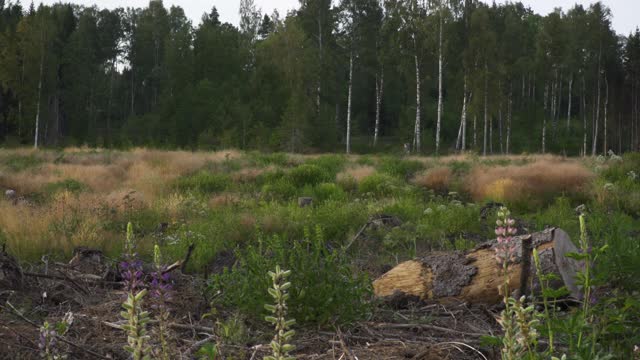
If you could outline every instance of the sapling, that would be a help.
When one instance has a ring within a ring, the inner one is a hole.
[[[274,304],[265,304],[265,309],[273,314],[265,317],[264,319],[275,326],[275,334],[273,339],[270,344],[272,351],[272,356],[266,356],[263,360],[292,360],[296,359],[288,354],[296,347],[289,343],[296,331],[289,329],[295,323],[294,319],[286,319],[287,308],[286,301],[289,297],[288,290],[291,286],[291,282],[286,282],[286,278],[291,274],[291,270],[283,271],[277,264],[275,272],[269,272],[272,282],[272,286],[268,290],[269,294],[274,298]]]

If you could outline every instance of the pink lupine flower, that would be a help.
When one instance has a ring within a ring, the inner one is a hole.
[[[515,227],[515,220],[510,217],[510,213],[508,209],[504,207],[501,207],[498,212],[498,218],[496,222],[495,234],[497,235],[497,244],[495,247],[495,258],[499,265],[504,266],[508,266],[509,263],[515,261],[516,253],[516,247],[512,237],[517,233],[517,229]]]

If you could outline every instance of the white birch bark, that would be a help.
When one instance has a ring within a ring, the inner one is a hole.
[[[596,156],[596,151],[598,135],[599,122],[600,110],[600,95],[601,97],[600,83],[601,75],[600,77],[601,67],[601,50],[599,51],[598,62],[597,85],[597,93],[596,108],[594,124],[594,134],[592,142],[592,156]]]
[[[374,133],[374,139],[373,143],[375,147],[378,141],[379,131],[381,112],[381,107],[382,99],[384,88],[384,69],[382,66],[379,77],[376,77],[376,113]]]
[[[463,103],[461,115],[461,120],[459,128],[458,135],[456,143],[456,150],[464,150],[465,145],[465,141],[464,136],[465,138],[466,116],[467,90],[467,86],[466,75],[464,79],[463,99]]]
[[[443,102],[442,81],[443,83],[443,53],[442,49],[443,27],[443,19],[442,10],[441,8],[440,15],[439,43],[438,68],[438,104],[437,113],[436,136],[436,143],[435,145],[436,155],[439,154],[440,139],[441,121]]]
[[[415,33],[414,36],[414,43],[416,54],[415,52],[414,56],[416,71],[416,116],[414,132],[414,144],[416,152],[420,153],[421,149],[421,87],[420,72],[418,56],[417,51],[417,46],[415,46],[416,41],[415,38]]]
[[[587,151],[587,130],[586,97],[586,88],[584,74],[583,72],[582,77],[582,105],[583,127],[583,144],[582,155],[586,157]]]
[[[351,121],[352,99],[352,95],[353,73],[353,50],[350,55],[349,75],[348,88],[348,94],[347,117],[346,141],[346,153],[350,155],[351,149]]]
[[[607,140],[607,123],[608,121],[607,116],[609,97],[609,91],[608,80],[605,72],[605,94],[604,111],[603,124],[604,122],[603,141],[603,155],[607,156],[606,155],[608,150],[607,147],[608,147]]]

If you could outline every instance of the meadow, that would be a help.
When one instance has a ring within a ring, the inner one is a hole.
[[[438,325],[438,315],[427,316],[413,308],[397,311],[372,296],[371,281],[400,262],[435,251],[469,250],[484,240],[495,238],[495,203],[508,206],[521,232],[534,232],[550,227],[562,227],[578,245],[581,232],[578,213],[585,212],[589,246],[602,250],[590,273],[594,296],[588,314],[568,307],[540,321],[541,339],[554,332],[555,351],[549,351],[549,342],[539,341],[540,359],[565,354],[571,359],[633,358],[635,345],[640,345],[640,241],[640,154],[591,158],[570,158],[548,155],[479,156],[471,154],[437,157],[354,155],[306,155],[235,151],[197,152],[133,149],[129,151],[71,148],[62,150],[0,150],[0,190],[9,191],[0,202],[0,245],[26,269],[40,269],[44,262],[65,262],[79,246],[100,250],[116,264],[127,251],[127,224],[131,224],[129,236],[135,240],[135,256],[150,265],[160,252],[163,263],[170,264],[190,255],[183,272],[191,277],[189,289],[179,290],[201,304],[188,313],[214,329],[216,351],[227,351],[224,358],[249,358],[255,345],[270,342],[264,305],[271,301],[269,272],[278,266],[291,271],[288,309],[300,334],[330,332],[341,348],[358,347],[357,328],[376,319],[401,316],[409,324]],[[501,340],[500,325],[487,324],[487,338],[465,342],[488,358],[500,356]],[[19,314],[29,314],[39,322],[54,321],[52,312],[31,301],[22,301]],[[393,218],[395,225],[370,228],[362,235],[363,225],[382,215]],[[328,352],[299,340],[297,356]],[[124,333],[103,343],[115,343],[108,349],[117,359],[125,339]],[[474,351],[467,349],[444,354],[438,349],[440,358],[474,358]],[[0,322],[16,321],[4,306],[0,312]],[[0,299],[16,305],[17,299],[0,290]],[[183,353],[185,342],[175,338],[172,347]],[[184,321],[184,308],[167,315]],[[301,198],[312,198],[310,205],[300,204]],[[359,358],[368,358],[361,345]],[[574,339],[578,332],[590,340]],[[58,308],[72,305],[57,303]]]

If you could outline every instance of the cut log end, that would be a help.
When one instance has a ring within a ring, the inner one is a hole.
[[[551,228],[534,234],[514,237],[516,248],[516,258],[505,275],[495,259],[496,240],[487,242],[468,252],[434,253],[419,259],[403,262],[373,282],[374,294],[379,297],[391,296],[400,292],[410,296],[417,296],[423,300],[437,300],[443,302],[458,300],[474,303],[494,304],[500,302],[503,297],[499,289],[507,277],[509,282],[509,288],[521,294],[539,290],[539,286],[534,263],[531,255],[534,248],[540,253],[542,273],[556,273],[561,280],[551,284],[555,289],[565,285],[573,296],[578,297],[578,289],[575,283],[575,276],[582,264],[564,255],[570,252],[576,252],[577,248],[571,241],[567,233],[560,229]]]

